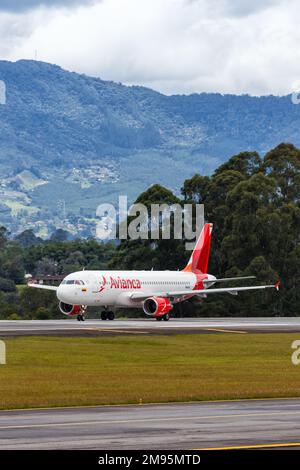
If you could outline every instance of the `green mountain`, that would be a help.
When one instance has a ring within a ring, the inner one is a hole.
[[[290,141],[300,146],[300,107],[292,103],[291,97],[256,97],[200,93],[200,94],[167,96],[143,87],[124,85],[66,71],[55,65],[32,61],[0,62],[0,79],[6,84],[6,105],[0,105],[0,223],[8,226],[13,233],[30,227],[43,236],[60,226],[74,233],[78,231],[82,235],[88,235],[94,230],[96,206],[103,202],[115,202],[119,194],[127,195],[131,202],[140,192],[153,183],[160,183],[177,191],[183,180],[197,172],[209,174],[231,155],[247,150],[256,150],[263,153],[283,141]]]

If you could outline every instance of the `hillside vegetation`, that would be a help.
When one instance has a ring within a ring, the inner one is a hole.
[[[103,202],[114,202],[120,194],[126,194],[132,202],[149,184],[160,183],[177,192],[183,179],[191,177],[196,170],[204,175],[210,174],[230,156],[243,150],[263,153],[283,141],[289,141],[300,146],[300,107],[292,103],[290,96],[282,97],[269,96],[261,97],[226,95],[208,93],[168,96],[143,87],[124,85],[66,71],[57,66],[41,62],[22,60],[14,63],[0,60],[0,79],[5,81],[7,90],[7,104],[0,106],[0,222],[14,233],[26,228],[45,238],[57,227],[67,226],[69,231],[84,236],[91,236],[94,230],[96,207]]]
[[[300,315],[300,150],[290,144],[281,144],[261,158],[257,152],[245,152],[234,156],[217,168],[211,177],[197,174],[183,182],[180,199],[168,189],[158,185],[153,185],[141,194],[136,200],[149,207],[152,203],[204,203],[206,220],[214,224],[213,239],[209,268],[209,272],[219,277],[228,277],[244,275],[257,275],[256,282],[273,283],[280,278],[282,282],[280,294],[270,289],[266,292],[246,293],[235,296],[227,295],[211,296],[199,305],[196,301],[186,302],[172,312],[176,315],[234,315],[239,316]],[[119,245],[98,243],[94,240],[61,241],[57,239],[46,241],[39,239],[31,232],[25,232],[15,240],[10,239],[3,227],[0,232],[0,317],[4,318],[14,314],[27,318],[47,318],[58,315],[57,302],[52,292],[45,293],[26,288],[17,290],[16,285],[24,282],[24,272],[34,274],[67,274],[75,270],[112,268],[119,269],[182,269],[191,254],[185,250],[184,240],[149,240],[122,240]],[[130,313],[138,316],[143,313],[138,310]]]

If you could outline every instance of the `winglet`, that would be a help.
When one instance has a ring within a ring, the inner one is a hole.
[[[274,286],[277,291],[279,291],[281,283],[281,280],[278,280],[276,284]]]

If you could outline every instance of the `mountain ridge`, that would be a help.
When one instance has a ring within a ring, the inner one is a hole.
[[[34,228],[39,235],[46,236],[45,231],[67,225],[65,215],[73,231],[79,224],[84,226],[83,235],[91,233],[97,205],[103,202],[115,202],[119,194],[127,194],[131,201],[150,184],[159,183],[178,191],[183,180],[197,172],[207,175],[231,155],[248,150],[263,153],[283,141],[293,142],[296,146],[300,146],[300,108],[292,103],[291,96],[277,97],[273,95],[259,97],[214,93],[203,93],[187,95],[166,95],[146,87],[134,85],[130,86],[64,70],[60,66],[42,62],[22,60],[16,62],[0,61],[0,79],[6,83],[7,103],[0,106],[0,197],[0,223],[4,223],[15,233],[22,228]],[[66,210],[62,216],[59,205],[63,199]]]

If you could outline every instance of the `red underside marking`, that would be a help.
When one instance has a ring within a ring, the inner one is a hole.
[[[198,273],[194,273],[196,277],[196,283],[193,289],[194,290],[201,290],[205,288],[203,282],[205,279],[209,279],[208,278],[207,274]]]

